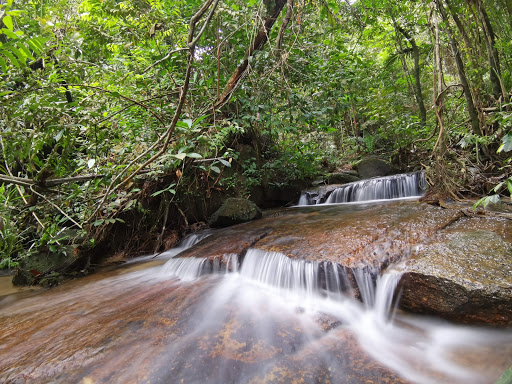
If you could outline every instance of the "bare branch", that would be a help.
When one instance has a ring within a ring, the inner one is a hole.
[[[0,181],[12,184],[17,185],[28,187],[36,186],[43,187],[50,187],[72,182],[77,182],[90,180],[104,177],[105,175],[101,174],[97,175],[87,175],[71,177],[64,178],[52,179],[41,181],[37,181],[33,179],[16,177],[10,175],[0,174]]]

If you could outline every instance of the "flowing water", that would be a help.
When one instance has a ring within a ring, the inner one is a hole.
[[[455,325],[436,319],[402,313],[395,308],[399,293],[395,290],[401,275],[390,267],[382,274],[371,266],[349,268],[323,257],[316,259],[290,258],[277,251],[259,248],[261,235],[258,231],[252,233],[246,250],[240,253],[224,251],[219,257],[210,243],[201,242],[187,252],[182,244],[179,254],[164,263],[133,264],[126,268],[73,281],[51,290],[23,296],[10,295],[0,299],[0,383],[354,383],[403,383],[492,384],[512,362],[512,334],[511,330]],[[380,214],[384,208],[392,215],[417,209],[412,203],[398,202],[384,206],[331,207],[314,211],[294,209],[280,216],[262,220],[262,226],[272,222],[290,227],[294,222],[308,219],[317,225],[339,227],[341,218],[349,226],[354,225],[353,217],[368,217],[370,212]],[[213,232],[207,240],[229,235],[243,242],[242,230],[247,231],[248,226],[239,226],[226,232]],[[291,236],[285,235],[276,241],[275,230],[264,239],[288,244]],[[200,253],[188,258],[195,248]],[[386,235],[390,236],[396,231],[392,228]],[[168,257],[177,254],[176,250],[168,253]]]
[[[298,205],[333,204],[368,201],[396,199],[402,198],[421,197],[424,193],[426,189],[426,182],[424,172],[417,172],[408,174],[401,174],[383,177],[374,178],[350,183],[343,185],[335,189],[325,198],[320,197],[317,192],[306,192],[301,195]]]

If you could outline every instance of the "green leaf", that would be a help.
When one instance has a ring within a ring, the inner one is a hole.
[[[199,159],[203,157],[199,154],[197,153],[187,153],[186,156],[192,158]]]
[[[15,54],[20,62],[21,63],[25,63],[27,58],[26,55],[17,48],[13,46],[12,46],[8,48]]]
[[[4,28],[1,29],[1,30],[4,34],[13,39],[18,39],[18,35],[12,31],[8,29]]]
[[[31,59],[31,60],[35,60],[34,56],[32,55],[30,51],[22,42],[18,42],[18,48],[24,52],[25,56]]]
[[[223,165],[227,167],[231,167],[231,163],[230,163],[227,161],[223,159],[219,159],[219,160]]]
[[[171,155],[174,157],[180,160],[182,160],[188,155],[185,153],[178,153],[180,154]]]
[[[509,133],[503,137],[502,140],[502,144],[499,148],[497,152],[499,153],[503,151],[506,152],[508,152],[512,150],[512,134],[510,133]]]
[[[56,142],[59,142],[62,137],[64,133],[64,129],[61,130],[56,134],[54,138]]]
[[[88,168],[92,168],[95,164],[96,160],[94,159],[89,159],[87,163],[88,167]]]
[[[496,384],[508,384],[512,383],[512,366],[510,367],[509,367],[495,383]]]
[[[26,12],[23,10],[8,10],[10,11],[6,11],[6,14],[13,16],[19,16],[24,13]]]
[[[9,94],[14,93],[13,91],[3,91],[5,92],[0,92],[0,97],[2,97]]]
[[[192,127],[192,123],[193,123],[192,119],[184,119],[183,122],[189,127],[187,128],[191,128]]]
[[[46,39],[42,37],[35,37],[37,38],[33,38],[32,41],[38,48],[41,51],[45,50],[44,49],[45,44],[47,40],[48,39]]]
[[[221,171],[220,170],[217,166],[213,166],[213,164],[210,168],[211,170],[215,172],[220,174]]]
[[[494,192],[498,192],[504,184],[506,182],[502,181],[504,182],[501,182],[498,184],[493,188]]]
[[[198,125],[201,121],[211,116],[207,115],[206,115],[201,117],[197,119],[196,119],[193,125],[194,127]]]
[[[36,45],[32,39],[26,42],[29,47],[37,54],[41,54],[42,51],[41,48]]]
[[[21,67],[20,63],[16,60],[15,56],[9,51],[8,52],[7,50],[3,52],[5,55],[11,62],[15,67],[19,68]]]
[[[177,192],[173,189],[169,189],[169,186],[168,188],[161,190],[160,190],[156,192],[151,195],[153,197],[155,197],[163,193],[168,191],[173,194],[174,194]]]
[[[512,178],[509,178],[507,181],[507,188],[512,198]]]
[[[13,21],[11,16],[9,15],[5,15],[2,20],[6,27],[11,31],[13,31]]]
[[[93,226],[97,227],[98,226],[102,224],[103,224],[104,220],[103,219],[100,219],[96,220],[93,224]]]
[[[5,61],[3,57],[0,57],[0,66],[3,72],[6,73],[7,71],[7,66]]]

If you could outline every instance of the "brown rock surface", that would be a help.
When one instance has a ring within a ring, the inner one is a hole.
[[[512,325],[512,251],[510,222],[506,220],[483,218],[473,218],[461,220],[439,234],[436,239],[422,247],[412,257],[399,268],[405,272],[401,281],[402,294],[401,307],[411,311],[436,315],[459,322],[474,323],[490,323],[496,325]]]

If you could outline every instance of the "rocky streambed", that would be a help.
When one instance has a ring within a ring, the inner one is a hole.
[[[267,212],[263,219],[218,230],[170,260],[174,253],[160,255],[157,259],[72,281],[47,291],[10,295],[0,298],[0,381],[7,383],[180,383],[320,383],[493,383],[512,362],[511,303],[511,231],[507,218],[468,217],[459,209],[445,209],[409,200],[378,203],[304,207]],[[182,269],[168,267],[181,262],[196,267],[196,275],[184,274]],[[341,281],[342,274],[348,283],[334,285],[350,291],[348,295],[333,291],[332,281]],[[488,324],[493,327],[461,326],[438,318],[467,323]],[[395,312],[392,304],[401,293],[401,311]]]

